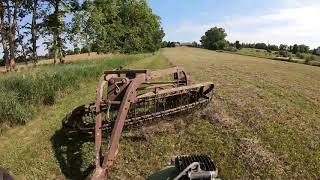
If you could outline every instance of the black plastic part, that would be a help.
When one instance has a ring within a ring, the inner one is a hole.
[[[211,158],[206,155],[193,155],[189,156],[179,156],[175,158],[175,166],[178,172],[180,173],[192,163],[195,162],[199,162],[201,170],[206,171],[216,171],[216,166],[212,160]],[[180,178],[180,180],[189,180],[189,179],[186,173],[185,175]],[[205,180],[210,180],[210,178],[206,179],[202,179]]]

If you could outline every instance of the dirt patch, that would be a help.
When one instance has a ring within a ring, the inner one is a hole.
[[[276,155],[264,148],[257,139],[241,138],[238,144],[238,152],[240,156],[239,158],[243,160],[244,160],[245,164],[249,166],[250,169],[253,176],[258,175],[261,170],[273,174],[275,177],[284,174],[284,170],[282,166],[282,162],[276,157]]]

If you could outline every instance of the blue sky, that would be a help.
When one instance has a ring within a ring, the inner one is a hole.
[[[316,48],[320,46],[320,0],[267,0],[263,1],[259,0],[176,0],[148,0],[148,4],[152,9],[154,13],[161,17],[162,26],[166,34],[164,40],[186,42],[199,41],[202,35],[209,29],[215,26],[222,27],[225,29],[228,35],[226,39],[232,42],[237,40],[248,43],[262,42],[278,45],[282,43],[290,45],[296,44],[306,44],[312,48]],[[47,51],[42,43],[44,38],[40,38],[38,42],[38,55],[45,55]],[[67,44],[68,48],[72,49],[71,45]],[[0,52],[0,59],[2,56],[2,49]]]
[[[228,35],[227,40],[232,41],[239,40],[243,42],[263,42],[273,44],[278,44],[282,43],[289,44],[306,44],[313,48],[320,46],[320,0],[270,0],[266,1],[248,0],[227,0],[223,1],[219,0],[148,0],[149,4],[155,13],[161,17],[161,22],[166,34],[165,40],[186,42],[199,41],[204,32],[210,28],[215,26],[224,27]]]

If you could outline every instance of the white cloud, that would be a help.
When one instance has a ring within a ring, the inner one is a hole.
[[[233,18],[228,18],[220,22],[203,24],[198,24],[193,22],[187,21],[180,23],[178,26],[169,28],[169,32],[168,37],[173,36],[177,38],[174,40],[187,41],[199,40],[206,30],[215,26],[220,26],[225,28],[228,34],[227,39],[231,41],[239,40],[246,42],[262,42],[278,44],[282,43],[291,44],[306,44],[314,48],[320,46],[320,3],[314,1],[312,5],[302,6],[300,1],[291,1],[291,6],[293,3],[295,7],[276,10],[255,16],[244,16]]]

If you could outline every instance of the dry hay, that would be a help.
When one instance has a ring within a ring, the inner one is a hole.
[[[273,176],[279,176],[284,174],[284,170],[282,164],[282,162],[278,159],[276,155],[264,148],[259,141],[259,140],[255,139],[245,138],[241,138],[238,144],[238,148],[239,158],[243,160],[245,163],[250,169],[253,176],[256,176],[260,174],[258,172],[262,170],[262,171],[271,172],[275,175]]]

